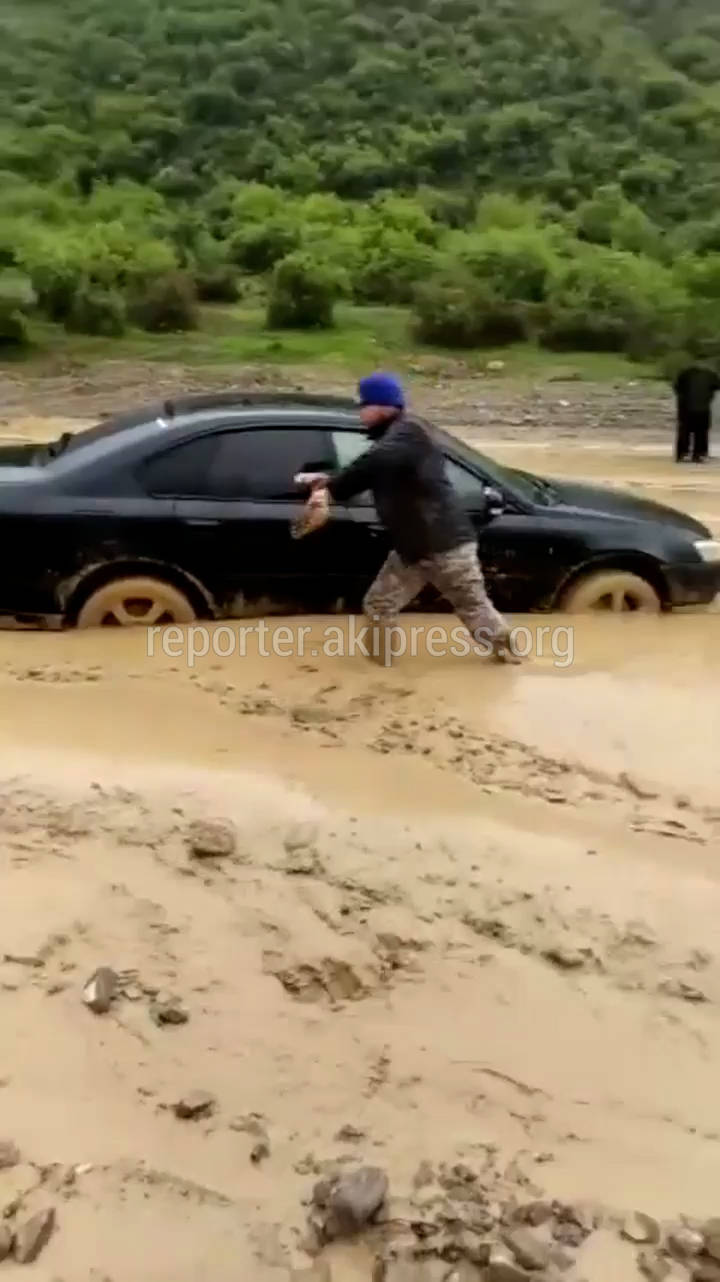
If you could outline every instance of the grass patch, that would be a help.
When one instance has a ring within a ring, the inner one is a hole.
[[[401,308],[339,306],[336,310],[336,324],[331,330],[305,331],[270,331],[265,326],[265,307],[242,305],[204,307],[200,329],[186,334],[154,335],[133,329],[119,339],[70,334],[53,325],[36,323],[33,347],[23,354],[6,355],[9,362],[29,364],[49,358],[88,364],[109,360],[169,362],[186,366],[273,365],[309,366],[351,372],[353,376],[364,370],[387,366],[406,374],[478,374],[486,372],[489,361],[503,361],[504,368],[497,376],[545,381],[565,378],[596,382],[651,378],[657,375],[651,366],[635,364],[620,355],[600,353],[551,353],[527,342],[504,348],[459,352],[417,345],[411,335],[408,312]]]

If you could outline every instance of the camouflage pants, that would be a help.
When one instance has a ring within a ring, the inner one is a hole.
[[[492,604],[487,594],[475,543],[467,543],[407,566],[395,551],[391,552],[366,594],[363,604],[365,614],[385,625],[391,624],[399,612],[414,599],[426,584],[430,584],[445,598],[476,641],[492,641],[507,637],[510,627]]]

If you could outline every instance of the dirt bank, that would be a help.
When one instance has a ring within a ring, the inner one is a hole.
[[[226,657],[149,650],[145,634],[0,634],[0,777],[3,880],[1,1138],[15,1141],[23,1161],[0,1173],[0,1207],[24,1194],[22,1214],[53,1204],[58,1227],[31,1272],[41,1282],[238,1282],[282,1282],[302,1262],[303,1200],[328,1159],[361,1158],[384,1167],[399,1198],[408,1196],[419,1163],[465,1163],[507,1188],[668,1217],[717,1214],[720,1136],[716,1065],[720,1049],[718,719],[717,615],[576,623],[569,663],[567,634],[520,670],[496,670],[469,658],[408,655],[389,674],[322,653],[323,620],[309,620],[304,652],[259,654],[253,637]],[[720,490],[714,469],[674,469],[662,443],[638,432],[619,463],[616,447],[531,434],[520,446],[471,424],[468,431],[503,457],[547,473],[610,478],[689,508],[720,529]],[[236,827],[235,851],[215,859],[192,858],[186,840],[192,820],[220,815]],[[121,991],[107,1014],[95,1016],[82,1002],[83,983],[102,964],[121,974]],[[587,1261],[569,1276],[616,1282],[639,1278],[633,1253]],[[178,1120],[171,1106],[195,1088],[212,1094],[215,1108],[197,1121]],[[188,1022],[157,1024],[157,994],[178,998]],[[269,1154],[251,1159],[260,1135],[268,1137]],[[11,1282],[26,1266],[0,1265]]]
[[[541,378],[506,377],[504,373],[471,374],[461,362],[429,357],[408,372],[408,384],[415,407],[450,426],[466,425],[501,436],[531,439],[537,429],[552,431],[553,435],[570,440],[579,433],[591,439],[607,436],[626,438],[637,432],[662,439],[672,433],[673,402],[669,387],[662,382],[644,379],[601,383],[582,382],[559,361],[554,374],[547,369]],[[87,367],[66,361],[34,366],[31,377],[23,367],[0,369],[0,426],[13,426],[15,421],[32,415],[90,419],[175,395],[229,387],[256,390],[324,391],[347,396],[354,393],[354,374],[343,377],[334,370],[266,366],[235,368],[190,369],[168,363],[111,361]]]

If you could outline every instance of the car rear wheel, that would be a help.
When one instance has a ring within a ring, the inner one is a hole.
[[[590,613],[599,612],[626,613],[634,612],[649,614],[659,613],[661,609],[661,599],[652,584],[638,575],[624,571],[603,570],[588,574],[570,587],[562,599],[562,609],[570,613]]]
[[[77,617],[77,628],[147,626],[191,623],[196,617],[195,610],[184,593],[163,580],[151,577],[133,576],[113,581],[96,590],[81,607]]]

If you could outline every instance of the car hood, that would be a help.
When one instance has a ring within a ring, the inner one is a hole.
[[[698,537],[711,538],[710,532],[704,524],[687,514],[668,506],[621,491],[564,480],[549,479],[557,497],[557,504],[575,511],[595,512],[605,517],[634,521],[657,521]]]

